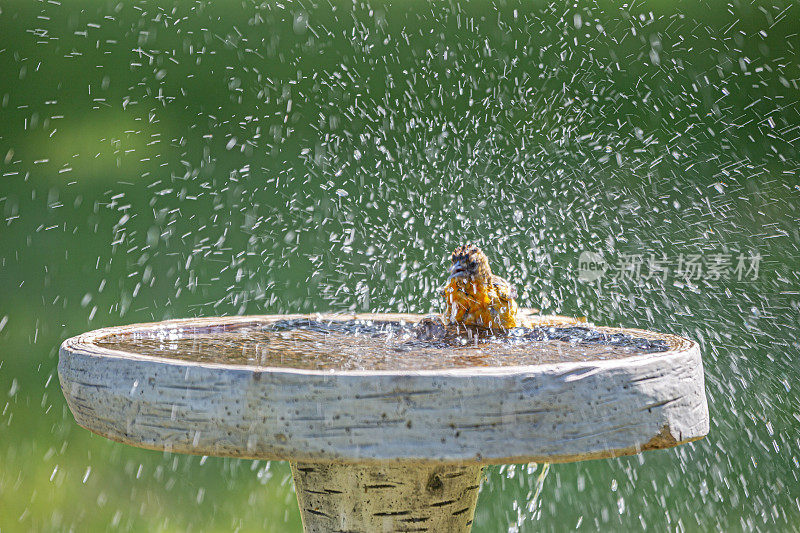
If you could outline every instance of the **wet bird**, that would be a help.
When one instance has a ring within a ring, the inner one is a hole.
[[[517,295],[516,290],[507,280],[492,273],[487,256],[479,247],[473,244],[458,246],[452,254],[447,283],[441,292],[446,304],[446,310],[443,317],[446,324],[459,324],[496,329],[507,329],[519,326],[518,307],[515,299]]]

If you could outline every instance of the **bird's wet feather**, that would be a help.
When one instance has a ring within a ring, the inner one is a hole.
[[[486,256],[476,245],[464,245],[456,249],[451,256],[452,265],[449,270],[450,274],[447,283],[442,292],[446,305],[444,319],[446,323],[457,323],[478,327],[507,329],[519,326],[516,299],[516,290],[507,280],[492,273]]]

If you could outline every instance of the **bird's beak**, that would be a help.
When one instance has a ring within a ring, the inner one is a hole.
[[[449,270],[450,274],[448,278],[448,281],[458,277],[467,277],[467,269],[466,264],[462,261],[457,261],[451,266]]]

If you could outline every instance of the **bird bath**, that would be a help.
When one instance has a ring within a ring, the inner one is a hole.
[[[100,329],[66,340],[60,349],[59,374],[62,388],[77,424],[110,439],[135,446],[181,453],[290,461],[305,531],[470,531],[483,465],[534,462],[566,462],[633,454],[701,439],[710,429],[699,345],[681,337],[638,330],[597,327],[564,317],[539,316],[523,310],[525,329],[501,339],[469,338],[422,340],[412,327],[420,315],[282,315],[187,319]]]

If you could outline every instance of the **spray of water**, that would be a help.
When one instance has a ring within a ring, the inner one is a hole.
[[[705,361],[712,422],[710,438],[675,450],[550,468],[491,471],[483,488],[475,530],[552,529],[790,530],[800,523],[798,355],[800,244],[798,6],[791,2],[664,4],[469,2],[146,2],[10,2],[0,6],[0,230],[0,428],[0,529],[261,529],[280,531],[300,527],[285,465],[173,456],[128,449],[86,434],[74,426],[58,389],[55,348],[64,337],[107,325],[185,316],[337,310],[428,312],[442,308],[436,290],[444,278],[445,255],[467,239],[483,246],[499,273],[517,285],[521,304],[608,324],[667,331],[699,340]],[[602,275],[586,282],[578,261],[584,252],[593,254]]]

